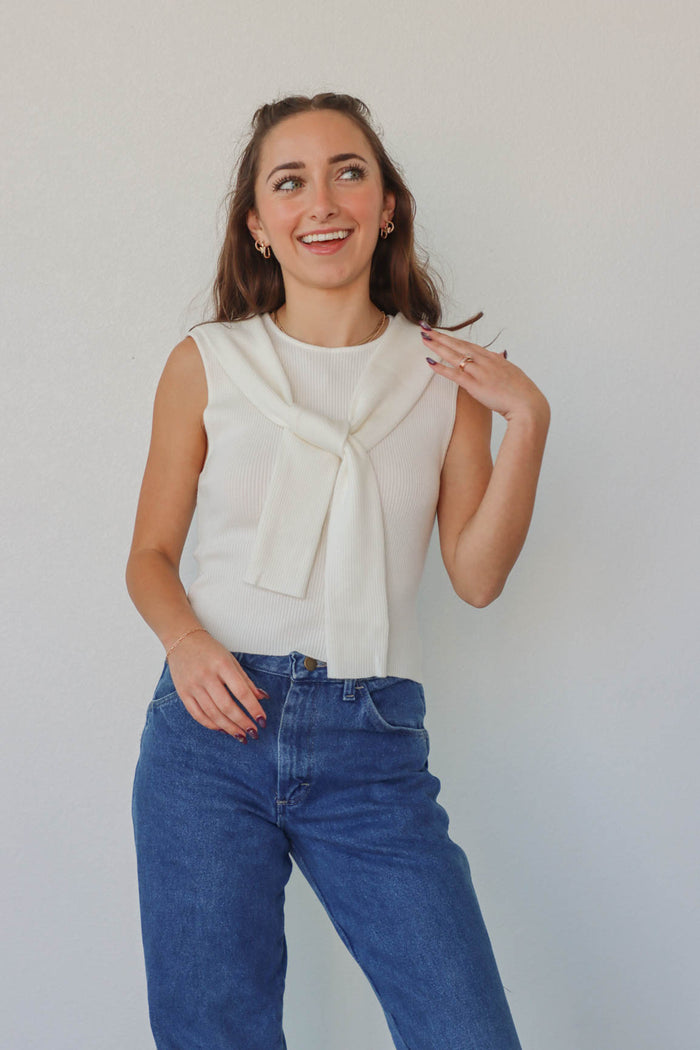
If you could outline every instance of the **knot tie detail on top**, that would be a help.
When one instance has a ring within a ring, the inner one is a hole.
[[[327,544],[324,574],[328,677],[386,677],[389,635],[384,526],[378,483],[368,452],[405,418],[436,374],[426,366],[418,327],[399,314],[394,315],[361,374],[353,395],[347,420],[334,420],[294,403],[290,385],[261,317],[197,327],[197,342],[206,342],[241,393],[282,431],[253,546],[243,579],[246,584],[304,598],[324,527],[327,522]]]

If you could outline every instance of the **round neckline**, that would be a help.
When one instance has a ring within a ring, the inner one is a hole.
[[[365,343],[343,346],[331,347],[304,342],[293,337],[284,332],[276,325],[269,312],[261,315],[262,319],[269,331],[273,331],[278,337],[291,343],[300,348],[317,352],[324,352],[343,353],[356,350],[360,351],[375,348],[387,334],[394,320],[396,315],[388,315],[388,323],[383,332],[374,339]]]

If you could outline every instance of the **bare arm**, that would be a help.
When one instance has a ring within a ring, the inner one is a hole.
[[[455,426],[442,470],[438,514],[442,557],[456,593],[466,602],[481,608],[499,596],[524,544],[530,524],[551,412],[543,394],[519,368],[492,351],[434,330],[426,347],[433,345],[446,364],[429,366],[459,385]],[[490,457],[491,411],[497,411],[507,419],[507,427],[494,465]],[[462,372],[457,366],[465,354],[474,357]]]
[[[166,651],[185,633],[201,626],[187,598],[179,573],[182,552],[195,508],[198,479],[206,457],[207,441],[202,416],[207,399],[206,376],[196,344],[188,336],[171,352],[158,385],[154,404],[151,442],[139,498],[132,544],[126,570],[127,589],[138,611],[160,639]],[[244,739],[247,728],[257,729],[253,720],[265,714],[259,702],[260,692],[230,652],[204,630],[198,630],[181,640],[168,659],[174,686],[191,715],[209,729],[219,728]],[[231,697],[229,690],[243,703],[253,719],[247,717]]]
[[[195,507],[197,484],[206,454],[207,444],[202,418],[206,397],[206,383],[193,341],[186,339],[172,351],[159,382],[155,398],[150,448],[140,493],[130,554],[126,571],[127,588],[134,604],[167,650],[184,631],[200,625],[189,603],[179,576],[180,559]]]

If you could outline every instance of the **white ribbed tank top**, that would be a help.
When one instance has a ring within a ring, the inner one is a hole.
[[[305,597],[300,598],[243,583],[283,429],[245,398],[204,341],[197,342],[197,326],[189,334],[198,346],[206,374],[208,397],[203,419],[208,441],[206,459],[198,482],[195,557],[198,571],[187,595],[201,624],[230,651],[283,656],[294,650],[327,661],[324,619],[325,524]],[[417,623],[417,596],[436,513],[441,469],[452,432],[456,410],[457,384],[435,373],[415,405],[397,426],[368,453],[378,484],[384,521],[389,629],[387,675],[422,680],[422,646]],[[305,343],[284,334],[267,314],[261,317],[290,385],[294,401],[302,407],[336,420],[346,420],[353,393],[378,340],[354,346],[328,348]]]

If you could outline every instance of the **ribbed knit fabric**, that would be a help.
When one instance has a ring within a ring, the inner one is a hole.
[[[216,327],[208,323],[189,332],[198,346],[207,376],[208,402],[203,417],[208,439],[207,458],[199,481],[197,503],[197,576],[187,595],[202,624],[230,650],[280,655],[296,650],[323,660],[328,660],[325,603],[326,521],[303,598],[244,582],[283,430],[246,398],[227,372],[204,330]],[[383,515],[389,631],[386,674],[422,681],[422,648],[416,617],[416,599],[435,518],[441,468],[454,424],[457,384],[433,373],[420,397],[400,423],[367,452],[376,477]],[[296,405],[335,421],[346,420],[357,383],[380,340],[357,346],[327,348],[301,342],[283,334],[267,314],[261,318],[287,379]],[[367,676],[367,667],[345,667],[339,677]],[[336,677],[329,662],[328,677]]]

